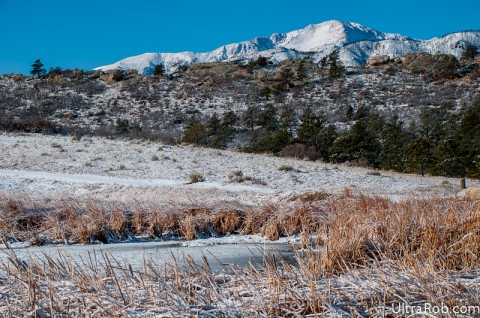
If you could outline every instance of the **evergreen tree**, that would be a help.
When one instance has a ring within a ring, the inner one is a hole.
[[[380,161],[382,169],[404,172],[406,168],[406,161],[405,148],[407,144],[407,138],[403,123],[399,118],[398,115],[394,115],[386,124],[382,132],[382,138],[383,142],[380,157]]]
[[[307,75],[306,64],[305,58],[299,61],[296,66],[295,73],[295,80],[296,80],[302,83],[307,79]]]
[[[46,70],[43,68],[44,64],[39,60],[41,59],[37,59],[37,61],[36,59],[33,65],[32,63],[32,69],[30,72],[32,76],[36,76],[38,77],[43,76],[46,74]]]
[[[265,97],[265,99],[268,99],[272,94],[272,89],[268,86],[267,85],[263,86],[260,90],[260,95],[261,97]]]
[[[285,130],[286,131],[290,134],[292,134],[296,123],[296,116],[294,108],[290,105],[285,105],[287,106],[284,106],[281,113],[280,114],[280,128]]]
[[[384,121],[383,117],[376,114],[372,114],[365,108],[360,107],[356,114],[357,120],[348,133],[341,136],[336,139],[332,146],[332,158],[337,161],[341,162],[348,161],[366,161],[370,166],[379,167],[380,163],[380,156],[381,146],[379,137]]]
[[[313,113],[311,109],[307,108],[302,115],[301,119],[301,124],[297,132],[297,142],[313,148],[319,157],[326,161],[330,160],[331,151],[330,151],[333,144],[337,137],[336,131],[334,125],[325,126],[326,121],[324,114],[317,115]]]
[[[218,134],[218,139],[217,146],[221,148],[223,148],[227,147],[228,143],[232,140],[236,132],[234,127],[237,122],[238,119],[236,115],[233,111],[230,111],[225,114],[224,114],[220,127]]]
[[[478,53],[478,48],[474,46],[468,44],[462,54],[461,59],[464,60],[473,60],[476,56]]]
[[[192,115],[189,119],[185,128],[185,130],[182,136],[182,142],[187,143],[198,145],[206,146],[208,143],[208,133],[206,127],[197,119],[195,115]]]
[[[238,118],[234,111],[229,111],[225,113],[222,120],[222,126],[226,127],[230,129],[233,128],[234,125],[236,125]]]
[[[412,172],[419,173],[423,176],[429,171],[432,165],[433,160],[432,145],[431,141],[425,137],[421,137],[414,140],[407,148],[408,158],[407,162],[407,166],[408,170]]]
[[[274,131],[278,128],[277,111],[274,105],[273,104],[269,104],[265,106],[265,107],[259,114],[257,122],[257,124],[261,126],[268,131]]]
[[[352,106],[350,105],[348,105],[346,110],[345,115],[347,119],[348,120],[352,120],[354,118],[355,112]]]
[[[224,115],[222,121],[215,112],[208,120],[206,126],[206,130],[208,138],[208,146],[215,148],[226,148],[228,144],[234,136],[235,130],[234,126],[237,120],[236,114],[232,111],[229,111]]]
[[[333,52],[329,54],[327,62],[327,64],[329,68],[329,76],[332,78],[339,78],[343,76],[345,71],[345,66],[344,68],[343,64],[339,58],[339,54],[338,51],[333,51]]]
[[[314,114],[310,108],[304,109],[304,111],[300,119],[301,124],[297,132],[297,141],[302,144],[314,147],[317,151],[320,146],[319,141],[319,137],[326,121],[323,115],[318,115]]]
[[[279,81],[275,84],[273,88],[275,93],[287,91],[288,90],[292,87],[294,86],[292,82],[294,78],[292,70],[288,67],[284,67],[282,68],[281,68],[278,75],[278,79]]]
[[[156,78],[157,77],[163,76],[165,73],[165,68],[163,64],[158,64],[154,66],[153,74]]]
[[[268,59],[266,57],[260,56],[259,56],[256,61],[255,64],[259,67],[264,67],[268,65]]]
[[[217,135],[220,129],[221,123],[220,119],[217,114],[216,111],[209,119],[207,122],[206,128],[208,136],[211,137]]]
[[[455,135],[450,137],[446,138],[439,143],[434,153],[433,158],[434,165],[431,172],[435,175],[440,175],[452,177],[455,176],[466,176],[466,162],[467,156],[462,150],[460,146],[460,141]]]
[[[243,124],[252,131],[253,131],[258,118],[259,112],[260,114],[259,109],[255,106],[249,105],[243,114],[242,119]]]
[[[460,121],[458,133],[460,140],[460,148],[465,157],[466,163],[466,170],[468,175],[474,177],[480,177],[480,101],[480,95],[474,99],[472,104],[464,113]]]

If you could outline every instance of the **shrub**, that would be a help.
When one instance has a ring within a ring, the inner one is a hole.
[[[205,181],[204,175],[196,171],[194,171],[190,173],[188,177],[189,177],[190,183],[194,183],[203,182]]]
[[[292,171],[295,169],[290,165],[282,165],[277,169],[280,171],[284,171],[289,172],[287,171]]]

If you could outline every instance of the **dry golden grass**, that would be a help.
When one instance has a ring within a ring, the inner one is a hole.
[[[66,199],[47,203],[15,198],[2,198],[0,205],[0,233],[9,239],[42,243],[72,243],[113,242],[129,238],[132,234],[158,238],[167,233],[171,236],[181,236],[188,240],[215,235],[225,235],[231,233],[260,234],[272,240],[291,235],[302,235],[317,251],[312,272],[342,271],[346,264],[357,266],[368,266],[372,260],[393,260],[403,262],[405,266],[416,266],[419,261],[436,270],[472,269],[477,265],[480,248],[480,206],[477,202],[450,198],[422,200],[416,199],[394,202],[381,198],[358,196],[346,193],[335,197],[325,197],[320,201],[307,202],[303,200],[283,207],[277,204],[271,204],[253,209],[229,209],[220,207],[216,209],[196,208],[175,209],[168,211],[153,205],[143,205],[124,206],[117,204],[107,204],[97,201],[74,202]]]
[[[1,200],[0,229],[5,238],[38,238],[87,242],[100,237],[122,236],[129,231],[136,234],[159,236],[168,231],[192,239],[202,235],[226,234],[234,232],[259,233],[273,239],[297,233],[302,236],[302,252],[297,255],[297,264],[292,264],[265,254],[266,263],[261,271],[254,268],[233,271],[221,275],[210,270],[208,264],[193,264],[189,259],[162,267],[148,259],[143,269],[136,271],[118,264],[106,254],[89,264],[79,264],[67,255],[55,260],[48,257],[46,262],[22,261],[9,252],[10,264],[0,264],[6,274],[0,280],[0,294],[9,296],[0,300],[0,312],[7,317],[27,316],[34,312],[39,316],[91,316],[102,317],[123,316],[144,317],[162,314],[173,317],[207,316],[212,317],[313,317],[334,316],[357,317],[395,317],[391,306],[399,303],[455,306],[479,304],[480,274],[480,203],[449,198],[395,202],[380,198],[359,196],[347,192],[342,195],[311,202],[304,201],[284,207],[269,205],[252,210],[218,209],[179,209],[168,212],[154,206],[114,206],[92,201],[76,203],[68,201],[57,202],[49,206],[18,199]]]

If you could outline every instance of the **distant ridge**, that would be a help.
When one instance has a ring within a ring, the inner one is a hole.
[[[191,52],[169,53],[148,53],[126,58],[115,63],[95,68],[95,70],[134,69],[144,74],[152,74],[154,66],[158,64],[164,64],[166,71],[170,73],[176,71],[180,66],[206,62],[237,61],[245,61],[258,58],[260,55],[268,58],[276,64],[282,60],[305,56],[310,53],[316,61],[338,49],[341,60],[348,66],[358,66],[364,64],[370,56],[388,55],[392,57],[400,57],[407,53],[414,53],[420,51],[424,51],[434,54],[454,54],[458,59],[467,45],[480,46],[480,31],[464,31],[447,34],[441,37],[428,40],[419,40],[398,34],[386,33],[351,22],[343,22],[335,20],[331,20],[318,24],[311,24],[302,29],[284,33],[275,33],[268,37],[257,37],[249,41],[234,43],[222,46],[210,52],[200,53]]]

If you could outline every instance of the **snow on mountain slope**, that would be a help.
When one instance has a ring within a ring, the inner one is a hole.
[[[461,32],[450,34],[440,38],[435,38],[426,41],[410,39],[406,40],[388,39],[381,41],[362,41],[350,44],[345,46],[340,49],[340,57],[345,64],[349,66],[358,66],[364,64],[369,56],[374,56],[387,55],[391,57],[401,57],[405,54],[423,51],[433,54],[452,54],[459,58],[467,45],[472,45],[480,47],[480,32],[469,31],[471,32]]]
[[[395,57],[410,53],[421,51],[432,53],[452,54],[459,57],[467,45],[472,45],[480,47],[480,32],[462,32],[450,34],[446,36],[425,41],[410,38],[399,34],[385,33],[354,23],[332,20],[317,24],[312,24],[302,29],[286,33],[277,33],[267,37],[258,37],[253,40],[225,45],[210,52],[200,53],[189,52],[173,53],[149,53],[127,58],[113,64],[95,68],[95,70],[128,69],[134,69],[144,74],[152,74],[154,66],[158,64],[164,64],[167,72],[174,72],[179,66],[205,62],[232,61],[254,59],[261,55],[269,58],[275,63],[288,58],[302,57],[312,51],[316,60],[318,60],[335,50],[340,49],[340,57],[347,66],[356,66],[364,64],[370,56],[387,55]]]

